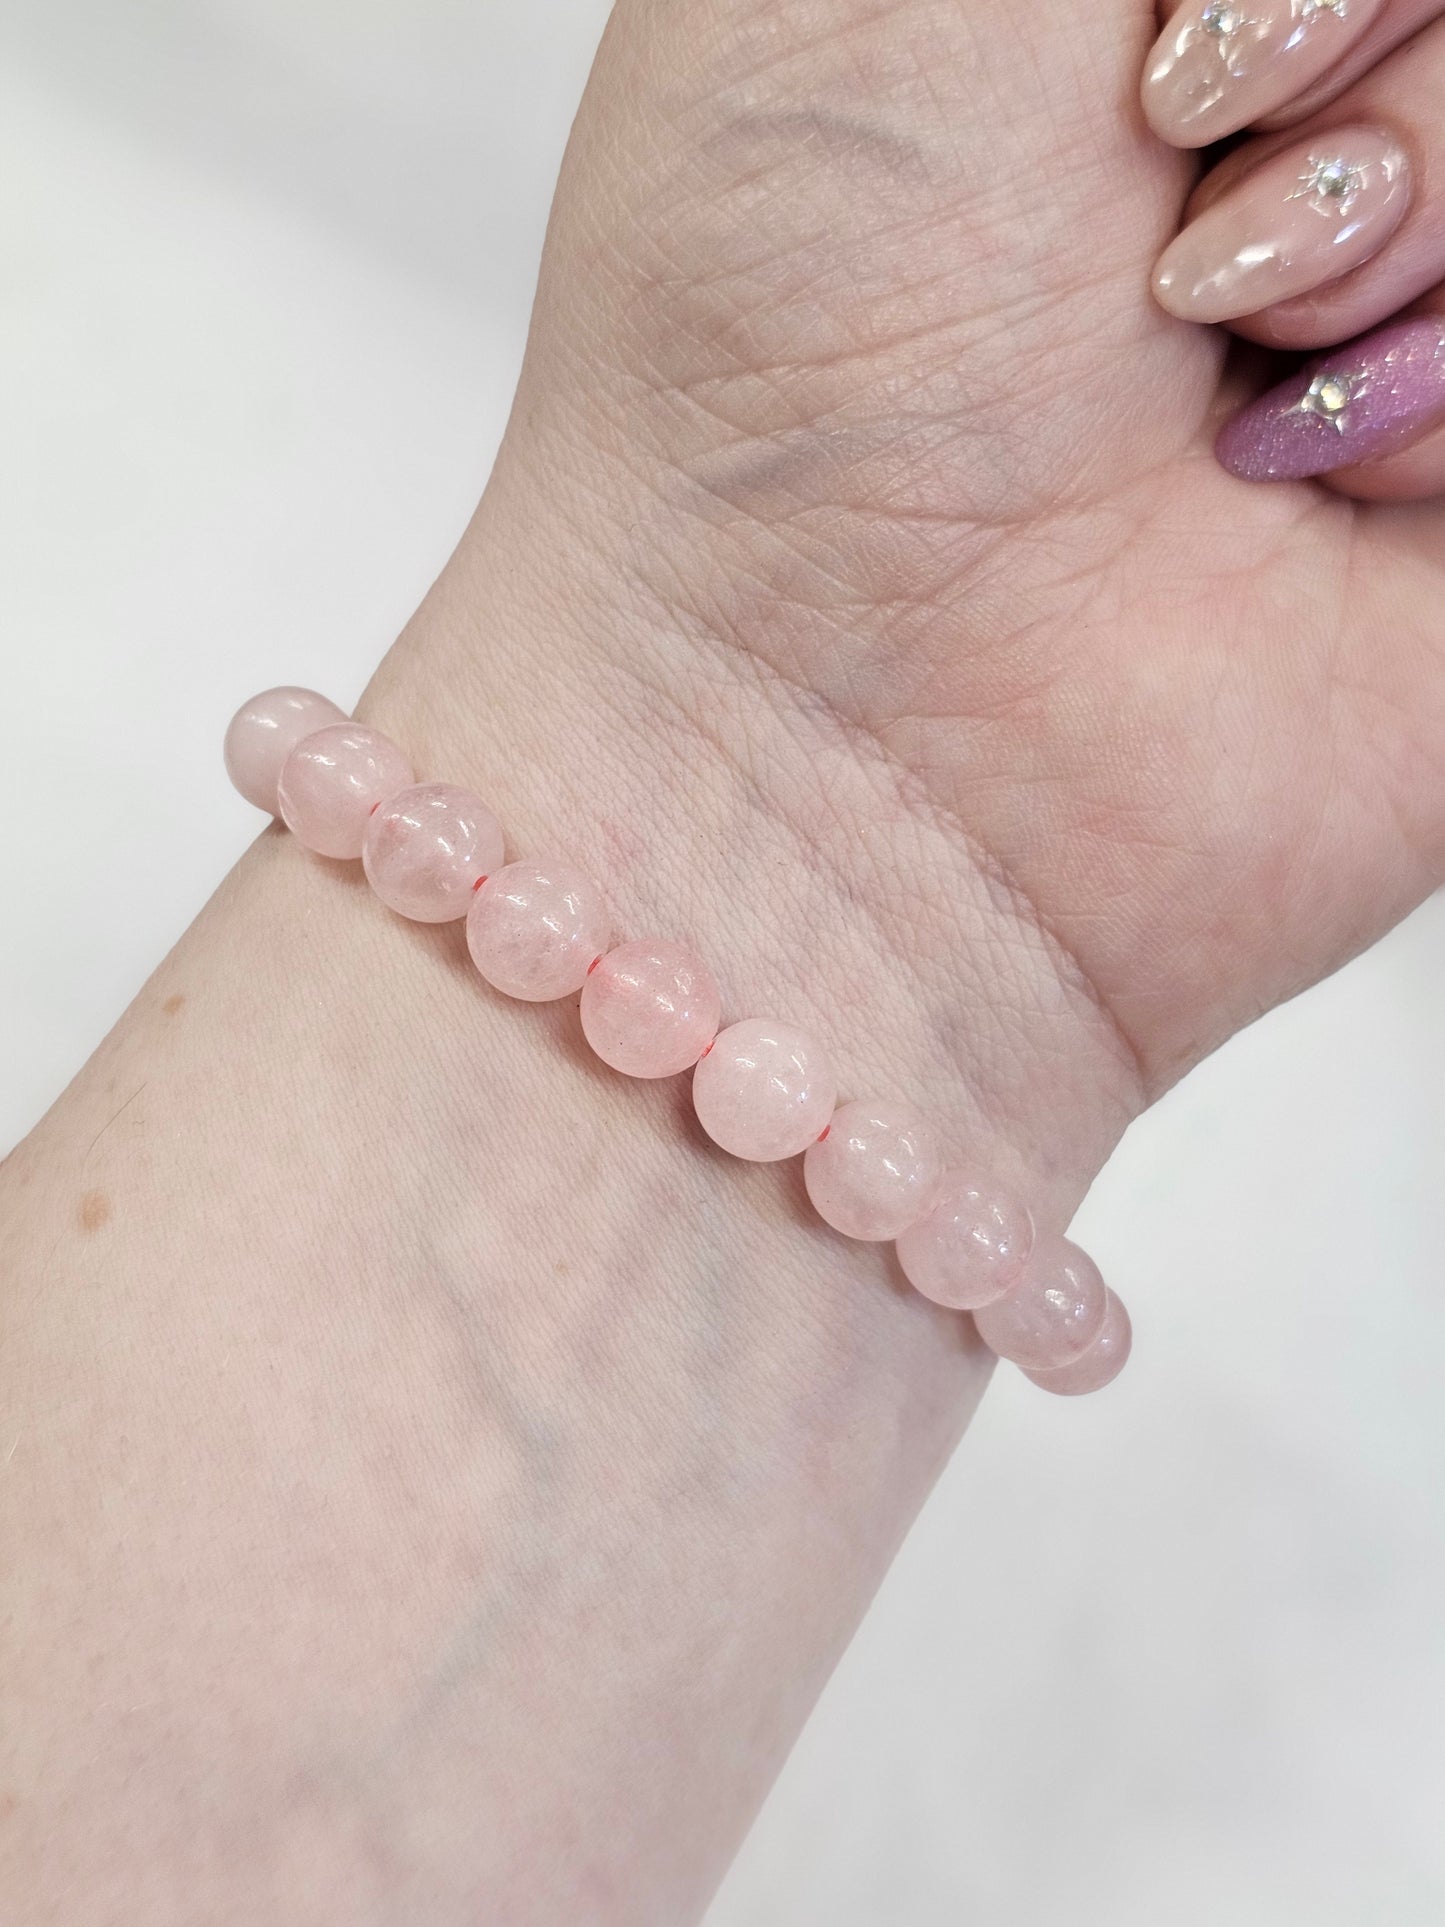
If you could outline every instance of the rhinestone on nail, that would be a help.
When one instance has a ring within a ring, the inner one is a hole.
[[[1346,429],[1348,408],[1364,391],[1364,378],[1360,375],[1346,372],[1324,371],[1314,377],[1294,412],[1313,416],[1343,435]]]
[[[1322,213],[1338,212],[1343,215],[1350,212],[1367,183],[1367,170],[1364,166],[1353,164],[1339,156],[1312,159],[1308,171],[1300,176],[1299,184],[1290,199],[1308,199]]]
[[[1200,23],[1206,33],[1217,40],[1226,41],[1235,37],[1245,23],[1242,12],[1226,0],[1211,0],[1200,17]]]
[[[1270,22],[1247,12],[1232,0],[1208,0],[1189,35],[1201,32],[1212,44],[1225,76],[1239,78],[1242,70],[1240,62],[1247,62],[1253,47],[1269,38]]]

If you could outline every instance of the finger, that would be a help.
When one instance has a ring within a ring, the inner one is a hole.
[[[1252,167],[1235,169],[1232,184],[1191,206],[1189,220],[1158,261],[1152,278],[1155,297],[1170,314],[1207,325],[1235,320],[1307,294],[1373,259],[1399,228],[1411,205],[1414,171],[1404,146],[1386,130],[1367,125],[1333,129],[1325,139],[1288,142]],[[1399,304],[1390,302],[1361,325],[1368,325]]]
[[[1218,459],[1233,474],[1249,481],[1294,480],[1329,475],[1342,492],[1357,494],[1362,465],[1385,463],[1420,444],[1445,422],[1445,306],[1399,321],[1315,359],[1232,417],[1222,428],[1215,446]],[[1434,493],[1428,461],[1413,488],[1408,485],[1409,468],[1401,466],[1396,495]]]
[[[1370,30],[1406,7],[1417,8],[1424,0],[1188,0],[1169,21],[1146,61],[1141,93],[1145,117],[1158,136],[1177,147],[1197,148],[1219,140],[1280,109],[1327,76]],[[1430,0],[1430,16],[1445,10],[1442,0]]]
[[[1201,183],[1188,207],[1186,225],[1156,267],[1155,289],[1162,306],[1187,319],[1229,323],[1237,334],[1273,347],[1316,348],[1363,333],[1418,298],[1445,275],[1445,22],[1441,22],[1382,65],[1311,128],[1266,136],[1237,148]]]

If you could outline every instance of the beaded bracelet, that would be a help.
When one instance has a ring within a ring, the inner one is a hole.
[[[468,949],[480,975],[498,991],[528,1002],[580,996],[581,1029],[595,1054],[619,1073],[652,1080],[692,1071],[694,1110],[717,1145],[741,1159],[769,1162],[802,1155],[805,1186],[817,1215],[848,1238],[893,1242],[902,1271],[918,1292],[947,1309],[971,1313],[983,1342],[1047,1391],[1076,1395],[1102,1388],[1122,1370],[1132,1345],[1128,1313],[1086,1254],[1062,1237],[1037,1238],[1029,1210],[991,1181],[970,1170],[948,1169],[930,1127],[903,1106],[864,1100],[836,1105],[837,1084],[825,1053],[806,1033],[784,1023],[752,1018],[721,1028],[721,994],[707,965],[682,943],[651,939],[613,944],[603,893],[589,877],[553,860],[506,862],[502,826],[485,804],[467,790],[437,781],[417,784],[404,753],[380,732],[354,721],[316,692],[289,687],[266,691],[243,706],[226,731],[225,762],[231,781],[247,800],[282,820],[304,846],[328,858],[360,860],[374,892],[392,911],[425,924],[465,919]]]

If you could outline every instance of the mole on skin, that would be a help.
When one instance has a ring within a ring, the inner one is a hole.
[[[185,1004],[185,994],[178,992],[167,997],[161,1007],[164,1014],[172,1016],[178,1013]]]
[[[94,1190],[84,1194],[80,1202],[78,1213],[79,1224],[83,1232],[88,1235],[94,1234],[108,1223],[112,1215],[111,1201],[103,1191]]]

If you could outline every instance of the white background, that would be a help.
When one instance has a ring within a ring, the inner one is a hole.
[[[1134,1130],[1087,1206],[1083,1232],[1136,1311],[1135,1366],[1109,1396],[1055,1404],[1005,1376],[920,1523],[713,1911],[709,1927],[1356,1927],[1445,1921],[1445,1514],[1439,1384],[1445,1364],[1445,902],[1436,901],[1372,956],[1240,1039]],[[220,770],[219,735],[239,698],[278,680],[315,684],[347,703],[446,555],[482,485],[509,401],[555,167],[605,7],[597,0],[0,0],[0,653],[0,971],[0,1140],[19,1137],[86,1055],[257,827]]]

